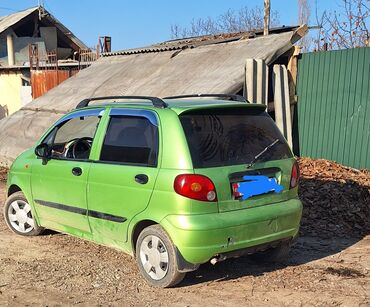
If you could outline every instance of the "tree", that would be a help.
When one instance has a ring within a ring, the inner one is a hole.
[[[189,27],[182,27],[177,24],[171,25],[171,34],[172,38],[180,38],[204,35],[236,32],[249,31],[259,29],[263,29],[264,23],[264,9],[257,6],[253,8],[244,7],[237,11],[232,10],[230,9],[223,14],[220,15],[215,18],[210,17],[194,19],[191,22]],[[279,25],[279,16],[277,11],[271,10],[270,23],[271,27],[275,27]]]
[[[314,50],[341,49],[361,47],[370,46],[370,40],[369,24],[370,20],[370,0],[341,0],[341,4],[339,6],[339,10],[329,11],[325,11],[319,16],[316,9],[316,19],[317,23],[320,28],[316,37],[313,42],[314,44]],[[316,1],[316,8],[317,6],[317,0]]]

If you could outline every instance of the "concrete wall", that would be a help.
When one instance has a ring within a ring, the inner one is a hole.
[[[9,71],[5,72],[0,72],[0,109],[4,109],[7,110],[8,115],[9,115],[20,109],[21,105],[21,96],[22,78],[21,80],[22,73],[17,71]],[[2,111],[0,110],[0,116]]]

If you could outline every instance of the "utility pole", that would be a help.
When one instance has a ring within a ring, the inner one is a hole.
[[[270,0],[264,0],[264,35],[268,35],[269,34],[270,18]]]

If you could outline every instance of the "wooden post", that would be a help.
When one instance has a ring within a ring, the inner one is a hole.
[[[264,0],[264,35],[268,35],[269,34],[270,16],[270,0]]]
[[[291,112],[292,123],[293,125],[294,114],[297,102],[296,89],[297,79],[298,61],[298,57],[300,53],[301,49],[301,47],[297,46],[293,46],[290,55],[287,67],[288,72],[289,94],[290,98]],[[291,128],[294,130],[294,127]]]

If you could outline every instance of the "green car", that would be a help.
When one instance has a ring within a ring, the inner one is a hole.
[[[298,234],[302,210],[302,205],[297,195],[299,171],[298,166],[287,143],[263,105],[247,103],[240,95],[189,95],[163,98],[139,96],[100,97],[83,100],[75,109],[58,120],[40,139],[36,145],[20,155],[12,165],[8,178],[4,216],[7,224],[13,232],[26,236],[38,235],[46,228],[73,235],[121,250],[135,257],[140,271],[149,284],[159,287],[171,287],[181,282],[187,272],[195,270],[202,264],[209,261],[213,264],[231,257],[254,254],[255,259],[263,261],[279,261],[287,256],[291,244]]]

